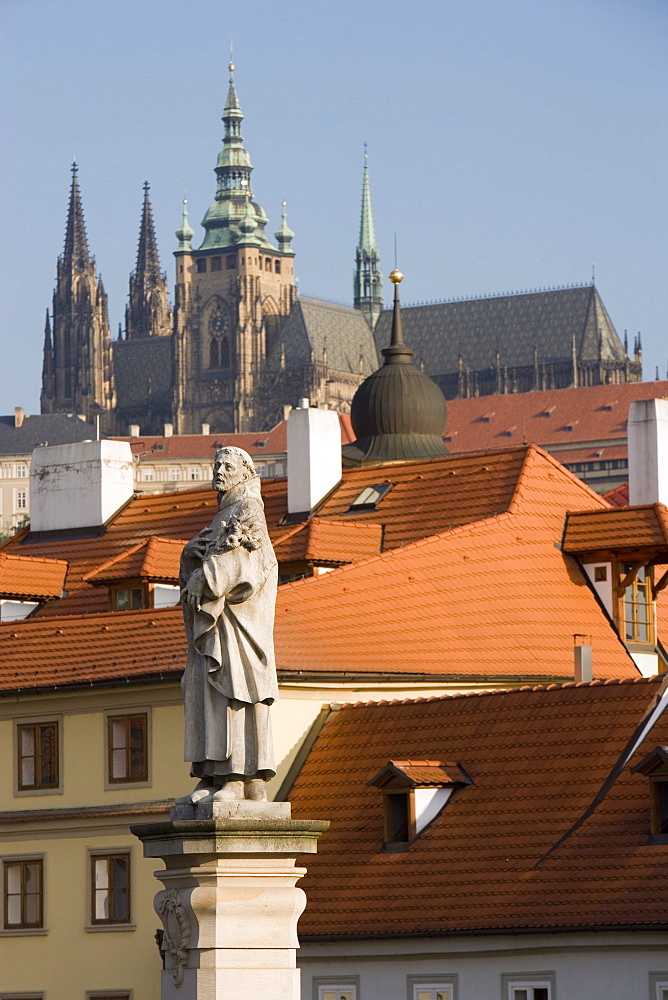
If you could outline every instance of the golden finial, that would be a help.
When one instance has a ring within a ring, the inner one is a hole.
[[[394,285],[399,284],[403,280],[404,276],[402,272],[401,272],[396,268],[389,274],[389,279]]]
[[[231,60],[228,66],[229,73],[230,72],[234,72],[235,68],[235,66],[233,62]]]

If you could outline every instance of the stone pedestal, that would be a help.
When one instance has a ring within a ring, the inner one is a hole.
[[[133,826],[130,831],[143,842],[144,857],[163,859],[166,868],[155,873],[165,888],[156,895],[154,904],[164,928],[165,969],[162,973],[161,1000],[255,1000],[259,997],[274,1000],[300,1000],[299,973],[296,967],[297,922],[307,902],[304,892],[295,885],[307,870],[295,865],[296,856],[316,852],[318,838],[330,825],[322,821],[292,821],[289,803],[234,801],[173,807],[170,822]]]

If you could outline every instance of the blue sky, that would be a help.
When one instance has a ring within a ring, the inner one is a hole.
[[[279,227],[281,197],[287,198],[301,291],[348,303],[352,296],[352,269],[359,222],[363,142],[368,142],[375,219],[384,273],[392,270],[396,232],[405,303],[588,281],[595,263],[596,282],[618,332],[643,333],[645,379],[666,373],[668,300],[668,4],[663,0],[342,0],[334,4],[310,0],[112,0],[0,0],[2,112],[1,187],[4,194],[0,310],[0,413],[19,405],[38,412],[44,315],[53,291],[57,255],[62,247],[72,158],[77,157],[89,241],[109,295],[111,329],[122,319],[135,254],[144,179],[150,182],[162,266],[172,278],[181,199],[188,196],[191,223],[201,237],[199,222],[213,199],[215,160],[220,144],[231,38],[246,141],[252,159],[254,192],[270,218],[269,233]]]

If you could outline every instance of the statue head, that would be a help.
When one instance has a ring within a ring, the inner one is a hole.
[[[254,478],[257,474],[250,456],[242,449],[231,446],[219,449],[216,453],[213,469],[212,487],[219,492],[225,492],[247,480]]]

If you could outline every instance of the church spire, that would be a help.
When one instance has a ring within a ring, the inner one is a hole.
[[[135,270],[130,276],[130,288],[129,299],[125,314],[126,339],[130,340],[156,336],[162,336],[171,334],[171,311],[169,307],[166,274],[161,274],[151,206],[149,195],[150,185],[145,181],[143,188],[144,194],[136,266]]]
[[[154,279],[160,275],[160,269],[152,211],[149,195],[150,186],[147,180],[143,187],[144,195],[135,274],[145,279]]]
[[[369,325],[373,329],[382,310],[382,280],[380,269],[379,253],[375,235],[368,167],[368,156],[365,145],[361,213],[359,241],[356,252],[356,266],[354,286],[354,307],[362,312]]]
[[[268,219],[261,206],[254,201],[251,182],[252,164],[248,153],[244,146],[241,130],[243,116],[234,81],[234,65],[231,61],[228,68],[230,73],[227,97],[222,117],[224,128],[223,146],[218,156],[215,172],[217,177],[215,200],[202,221],[206,234],[200,250],[228,248],[242,242],[269,249],[273,249],[264,232]]]
[[[63,258],[63,263],[67,266],[79,270],[84,270],[90,264],[90,258],[78,180],[78,170],[76,162],[72,162],[72,177]]]

